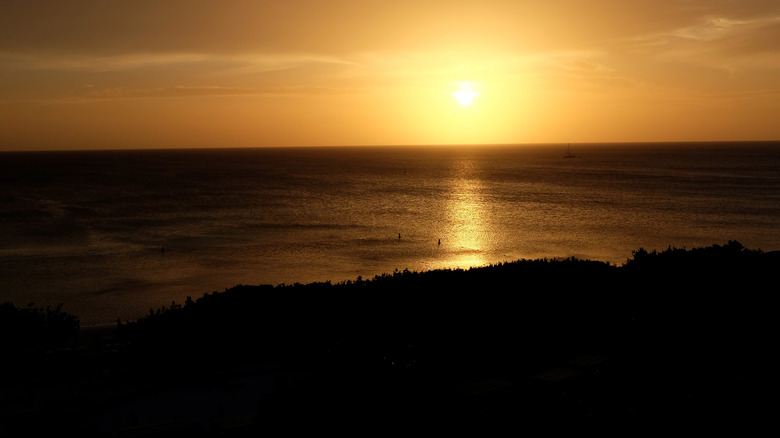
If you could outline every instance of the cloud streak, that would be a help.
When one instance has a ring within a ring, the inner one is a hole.
[[[272,95],[328,95],[349,93],[353,91],[336,88],[316,87],[276,87],[254,88],[244,88],[217,86],[185,86],[179,85],[172,87],[148,88],[134,88],[124,87],[106,88],[88,91],[87,95],[91,98],[111,100],[115,99],[140,98],[179,98],[213,96],[249,96]]]
[[[210,65],[222,68],[240,70],[244,72],[262,72],[289,69],[308,64],[350,64],[346,61],[331,57],[295,54],[245,54],[219,55],[203,53],[135,53],[105,56],[73,55],[4,54],[0,54],[0,66],[22,70],[50,70],[95,73],[100,73],[170,67],[187,66],[208,69]]]
[[[714,17],[705,17],[696,23],[662,32],[628,38],[622,41],[618,46],[629,56],[662,57],[675,58],[681,62],[708,62],[715,65],[736,59],[754,59],[758,56],[765,56],[767,66],[774,68],[780,65],[780,47],[776,42],[780,32],[780,14],[749,19],[739,19],[720,16]]]

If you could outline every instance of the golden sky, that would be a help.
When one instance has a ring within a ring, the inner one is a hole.
[[[774,0],[538,0],[425,1],[319,0],[3,0],[0,4],[0,150],[37,149],[332,145],[506,143],[551,143],[651,141],[780,140],[780,2]],[[460,105],[453,94],[466,86],[474,98],[471,105]]]

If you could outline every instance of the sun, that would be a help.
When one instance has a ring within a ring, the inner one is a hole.
[[[457,82],[456,85],[458,90],[452,93],[457,102],[462,106],[469,106],[473,103],[474,99],[481,94],[475,90],[477,84],[473,82]]]
[[[452,93],[458,103],[463,106],[468,106],[472,104],[474,100],[480,93],[475,91],[463,90],[459,90]]]

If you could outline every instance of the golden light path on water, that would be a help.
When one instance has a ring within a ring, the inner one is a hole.
[[[457,177],[452,179],[453,183],[447,202],[447,220],[452,225],[447,234],[447,246],[449,250],[448,265],[465,269],[470,267],[487,265],[490,261],[484,256],[492,238],[491,231],[485,226],[492,223],[489,210],[484,198],[484,187],[482,182],[476,174],[477,169],[473,161],[465,157],[456,164]]]

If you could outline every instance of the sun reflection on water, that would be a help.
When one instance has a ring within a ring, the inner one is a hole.
[[[484,197],[484,186],[477,173],[475,163],[471,160],[465,158],[457,164],[456,175],[452,180],[453,184],[447,200],[447,220],[449,224],[445,252],[448,265],[466,268],[485,265],[489,262],[486,258],[486,253],[490,239],[490,233],[486,224],[490,224],[490,212]]]

